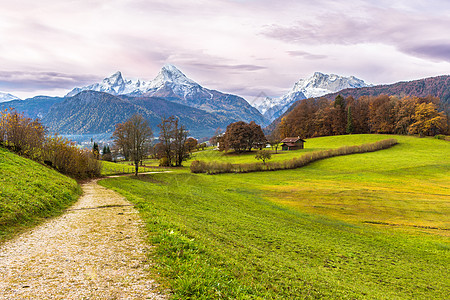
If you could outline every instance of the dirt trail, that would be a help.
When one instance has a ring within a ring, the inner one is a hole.
[[[164,299],[165,297],[155,291],[156,285],[146,270],[149,263],[146,259],[147,246],[143,240],[143,232],[142,223],[135,209],[119,194],[98,185],[95,180],[82,185],[84,193],[77,203],[64,214],[0,246],[0,299]]]

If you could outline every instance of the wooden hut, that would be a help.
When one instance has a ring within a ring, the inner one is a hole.
[[[295,150],[300,149],[304,149],[304,146],[305,140],[304,140],[299,137],[287,137],[281,141],[282,145],[281,146],[283,151]]]

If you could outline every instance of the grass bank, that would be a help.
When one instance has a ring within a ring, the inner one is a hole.
[[[397,137],[399,145],[384,151],[336,157],[316,162],[297,170],[211,176],[184,172],[102,180],[100,184],[118,191],[135,203],[146,223],[151,243],[156,246],[152,258],[156,262],[153,272],[161,276],[160,280],[173,291],[175,299],[196,298],[279,299],[351,298],[360,299],[433,299],[450,297],[450,282],[447,275],[447,267],[450,263],[450,244],[448,239],[449,219],[450,145],[444,141],[406,137]],[[345,143],[353,137],[314,139],[316,144]],[[385,139],[386,136],[358,136],[354,139]],[[382,222],[396,224],[400,226],[385,226]]]
[[[0,243],[14,234],[28,227],[33,225],[46,218],[54,216],[60,213],[77,199],[81,191],[76,181],[53,170],[28,159],[21,157],[0,147]]]

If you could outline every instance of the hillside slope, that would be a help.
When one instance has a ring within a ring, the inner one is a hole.
[[[52,106],[49,110],[48,114],[43,118],[43,122],[51,131],[63,134],[76,134],[80,135],[93,134],[106,134],[110,136],[114,130],[117,123],[122,123],[135,114],[141,114],[146,118],[155,134],[159,131],[157,125],[161,122],[161,118],[173,115],[179,118],[182,124],[186,126],[192,135],[196,136],[209,135],[213,134],[216,128],[221,127],[226,127],[230,119],[222,116],[191,107],[154,97],[138,97],[116,96],[104,92],[88,91],[82,91],[74,96],[65,98],[63,101]]]
[[[153,269],[161,275],[161,280],[173,289],[174,298],[212,298],[216,295],[232,299],[412,299],[448,299],[450,294],[450,283],[446,269],[450,262],[448,233],[449,227],[449,164],[450,144],[442,140],[396,136],[400,144],[384,151],[338,157],[323,160],[297,170],[240,174],[205,175],[187,174],[180,171],[144,176],[140,178],[125,177],[103,180],[100,184],[117,190],[137,205],[151,235],[149,238],[156,248],[151,257],[155,263]],[[347,135],[308,139],[307,148],[323,149],[370,142],[391,137],[379,135]]]
[[[376,96],[385,94],[385,95],[401,97],[408,96],[425,97],[430,95],[439,98],[441,101],[441,105],[440,109],[448,111],[450,108],[450,75],[439,76],[406,82],[400,82],[388,85],[381,85],[366,87],[345,89],[335,93],[327,94],[321,97],[333,100],[337,95],[341,95],[344,97],[352,96],[355,100],[363,96]],[[273,131],[280,122],[282,118],[289,114],[303,99],[295,102],[280,116],[264,129],[268,132]]]
[[[0,147],[0,242],[15,233],[26,227],[34,224],[45,218],[58,214],[76,200],[81,192],[76,181],[42,165],[14,154]]]
[[[335,93],[325,95],[326,98],[333,99],[339,94],[345,97],[352,96],[356,99],[362,96],[377,96],[382,94],[393,95],[400,97],[411,95],[419,97],[425,97],[431,95],[440,98],[442,103],[448,105],[450,102],[450,75],[445,75],[443,76],[438,76],[406,82],[400,82],[392,84],[350,89],[345,89]]]

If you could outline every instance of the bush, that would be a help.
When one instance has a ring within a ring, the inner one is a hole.
[[[64,138],[57,136],[48,138],[44,146],[44,159],[46,162],[50,162],[51,166],[62,173],[79,179],[92,178],[100,176],[101,170],[101,163],[95,159],[91,151],[81,149],[76,147],[74,143]]]
[[[79,179],[90,178],[100,176],[101,164],[93,158],[91,152],[76,147],[74,143],[55,135],[54,137],[46,136],[45,128],[39,121],[24,117],[25,116],[11,109],[0,112],[0,145],[5,147],[16,153],[52,167],[62,173]]]
[[[437,139],[441,140],[450,141],[450,136],[443,135],[439,134],[440,135],[435,135],[434,138]]]

